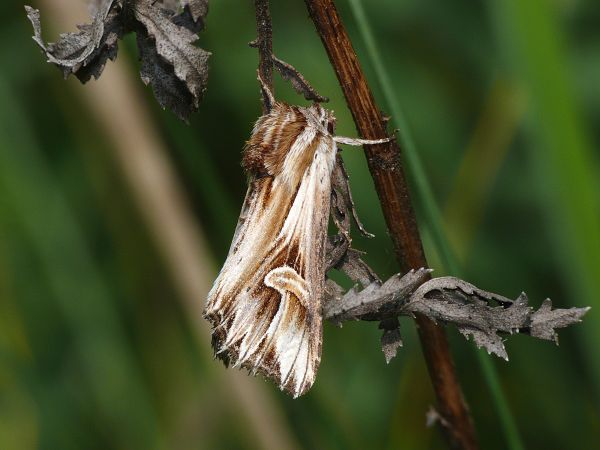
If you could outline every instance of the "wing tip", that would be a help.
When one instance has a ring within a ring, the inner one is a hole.
[[[221,360],[226,368],[236,368],[240,370],[247,370],[248,375],[255,376],[260,375],[266,379],[273,381],[281,391],[290,395],[295,399],[304,395],[310,390],[314,383],[316,371],[319,366],[321,357],[320,351],[321,345],[316,345],[316,356],[311,359],[309,350],[302,381],[298,382],[295,375],[295,367],[292,367],[284,379],[282,379],[280,368],[274,353],[260,358],[257,365],[253,357],[240,358],[239,342],[227,346],[227,335],[225,323],[217,314],[208,313],[204,311],[203,316],[212,325],[212,346],[215,359]]]

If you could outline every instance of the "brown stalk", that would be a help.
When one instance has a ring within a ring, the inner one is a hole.
[[[257,28],[257,38],[253,44],[258,48],[259,59],[258,72],[265,86],[274,94],[273,79],[273,67],[272,56],[273,52],[272,41],[272,24],[269,5],[269,0],[255,0],[255,5]],[[263,100],[263,112],[266,113],[269,108],[269,101],[264,91],[262,92]]]
[[[339,16],[333,0],[305,0],[311,18],[324,45],[345,97],[360,136],[366,139],[379,139],[387,136],[386,122],[376,104],[346,30]],[[385,144],[373,145],[365,147],[369,170],[373,178],[398,261],[403,272],[427,266],[426,260],[404,173],[397,140]],[[438,403],[438,409],[449,446],[456,449],[478,449],[474,427],[460,387],[444,330],[425,317],[418,316],[416,320],[424,354]]]

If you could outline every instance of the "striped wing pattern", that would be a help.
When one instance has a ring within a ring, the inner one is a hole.
[[[312,386],[320,360],[322,335],[321,300],[325,278],[324,252],[329,212],[331,174],[335,160],[336,145],[326,129],[327,114],[319,107],[303,108],[277,103],[271,113],[260,118],[245,149],[244,164],[251,180],[237,228],[228,257],[208,297],[205,315],[213,325],[213,346],[217,355],[228,364],[247,368],[253,373],[260,373],[275,380],[280,387],[296,397],[304,393]]]

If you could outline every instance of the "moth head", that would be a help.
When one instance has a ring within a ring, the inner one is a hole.
[[[332,111],[326,109],[322,107],[320,103],[315,103],[307,110],[309,110],[314,122],[325,132],[329,134],[333,134],[335,130],[336,119],[335,118]]]

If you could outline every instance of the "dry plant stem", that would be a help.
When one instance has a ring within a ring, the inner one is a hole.
[[[273,69],[272,56],[273,52],[272,41],[272,24],[269,6],[269,0],[255,0],[255,5],[257,28],[257,38],[255,42],[258,49],[259,57],[259,61],[258,72],[265,86],[274,94],[273,81]],[[266,92],[262,92],[263,100],[263,112],[267,112],[269,108],[269,100],[266,96]]]
[[[361,138],[374,139],[387,137],[386,123],[376,104],[348,35],[340,19],[333,0],[305,0],[310,16],[316,27],[335,71]],[[388,143],[368,146],[365,150],[369,168],[373,178],[399,264],[404,272],[427,265],[402,166],[399,146],[395,140]],[[474,427],[458,381],[444,331],[427,318],[420,316],[416,318],[424,354],[437,398],[439,412],[448,425],[443,426],[450,447],[460,449],[478,449]]]

